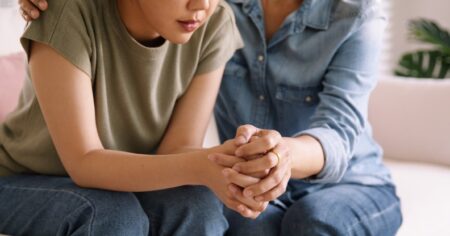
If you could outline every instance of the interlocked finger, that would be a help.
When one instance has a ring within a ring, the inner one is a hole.
[[[289,181],[291,175],[290,173],[286,173],[281,183],[271,190],[259,196],[255,197],[255,200],[263,202],[270,201],[274,200],[283,194],[286,190],[287,185]]]
[[[267,205],[268,202],[257,201],[253,198],[248,198],[243,195],[242,190],[242,189],[235,185],[231,184],[230,184],[228,188],[232,195],[235,199],[242,203],[252,211],[262,212],[263,211],[266,209]]]
[[[236,164],[240,162],[244,162],[246,160],[232,155],[229,155],[218,153],[215,154],[212,154],[208,156],[208,158],[217,164],[222,166],[231,168],[232,167]]]
[[[253,185],[259,182],[260,180],[259,178],[251,177],[253,176],[244,175],[230,168],[225,168],[223,171],[223,173],[225,177],[228,182],[244,188],[248,186]]]
[[[263,156],[263,157],[252,160],[245,162],[240,162],[233,166],[233,169],[241,173],[245,174],[249,174],[259,172],[263,172],[277,166],[278,162],[278,160],[275,154],[271,152],[270,152]]]
[[[236,155],[240,157],[243,156],[250,156],[260,154],[264,154],[268,152],[270,150],[277,146],[282,139],[282,137],[277,131],[273,130],[260,130],[257,135],[260,138],[256,138],[252,139],[252,142],[243,145],[239,147],[236,151]]]

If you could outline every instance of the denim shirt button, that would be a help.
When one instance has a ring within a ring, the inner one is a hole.
[[[258,57],[258,61],[263,62],[264,60],[264,56],[263,55],[259,55]]]
[[[260,95],[259,98],[260,101],[262,101],[266,98],[262,95]]]
[[[306,96],[305,98],[305,102],[308,103],[312,102],[313,98],[310,96]]]

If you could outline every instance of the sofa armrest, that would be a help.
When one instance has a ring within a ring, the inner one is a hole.
[[[384,150],[387,157],[399,160],[425,162],[450,166],[450,79],[440,80],[433,80],[429,79],[425,80],[393,77],[380,80],[378,85],[372,94],[369,107],[369,119],[373,127],[375,139],[380,143]]]

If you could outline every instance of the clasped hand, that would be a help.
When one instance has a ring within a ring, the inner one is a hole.
[[[238,128],[235,138],[233,141],[237,147],[233,155],[221,153],[216,153],[209,156],[210,160],[224,168],[222,171],[223,176],[228,184],[227,196],[239,203],[233,210],[238,211],[243,217],[256,218],[267,208],[268,202],[275,199],[285,192],[287,184],[291,175],[291,158],[289,154],[289,148],[285,143],[281,135],[276,130],[267,130],[259,129],[251,125],[243,125]]]

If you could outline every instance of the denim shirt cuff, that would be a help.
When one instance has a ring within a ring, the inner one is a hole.
[[[311,136],[320,142],[321,145],[324,152],[324,157],[325,159],[324,166],[320,172],[316,175],[303,180],[312,183],[335,183],[340,181],[346,170],[348,165],[347,161],[344,157],[345,152],[341,140],[340,136],[334,130],[325,128],[313,128],[298,133],[292,136],[296,137],[304,135],[307,135]]]

